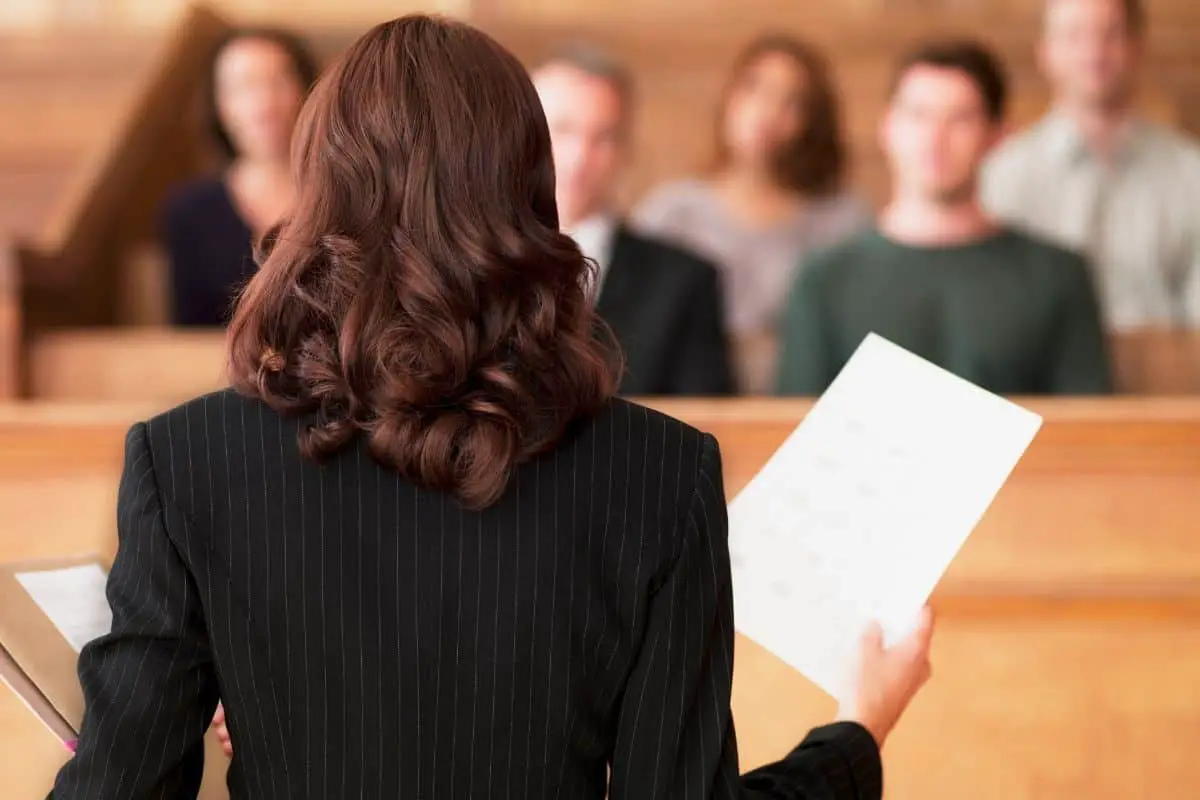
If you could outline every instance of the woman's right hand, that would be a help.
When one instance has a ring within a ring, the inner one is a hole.
[[[874,623],[863,636],[858,667],[850,695],[839,707],[839,719],[856,722],[862,725],[872,734],[880,747],[920,688],[924,685],[931,675],[929,653],[934,623],[932,610],[925,606],[915,629],[903,639],[890,647],[884,647],[882,629]]]

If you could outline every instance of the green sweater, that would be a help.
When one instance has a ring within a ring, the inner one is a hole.
[[[1096,296],[1086,263],[1080,256],[1017,232],[1006,230],[970,244],[939,248],[908,247],[872,230],[815,257],[803,268],[791,294],[783,322],[779,388],[781,395],[817,395],[824,391],[867,334],[873,332],[990,391],[1005,395],[1106,393],[1110,390],[1109,366]]]

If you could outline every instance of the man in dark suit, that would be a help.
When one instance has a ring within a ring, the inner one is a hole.
[[[597,311],[613,330],[626,355],[626,372],[620,389],[630,395],[727,395],[734,389],[724,317],[724,301],[716,267],[685,250],[630,232],[613,210],[615,189],[627,154],[631,84],[626,71],[601,53],[583,50],[564,51],[541,64],[532,74],[549,123],[554,153],[558,210],[563,229],[575,238],[585,255],[597,262]]]

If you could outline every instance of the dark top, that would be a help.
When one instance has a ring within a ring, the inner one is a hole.
[[[824,391],[868,333],[873,332],[986,389],[999,394],[1090,394],[1110,391],[1109,368],[1097,300],[1085,260],[1074,253],[1006,229],[978,242],[943,248],[923,248],[901,244],[871,230],[814,258],[803,270],[790,297],[782,338],[779,386],[781,394],[816,395]]]
[[[682,249],[618,228],[597,304],[598,314],[610,325],[626,356],[626,371],[621,386],[622,394],[640,396],[690,395],[713,396],[733,394],[734,386],[724,314],[724,301],[719,274],[714,266]]]
[[[174,190],[164,204],[161,223],[163,239],[169,259],[172,321],[178,326],[223,326],[228,322],[235,294],[256,270],[252,250],[252,232],[236,209],[223,178],[213,177],[187,183]]]
[[[194,797],[203,767],[202,737],[221,696],[235,748],[228,778],[233,798],[304,800],[308,798],[606,798],[606,768],[612,766],[608,798],[881,798],[881,765],[873,737],[855,723],[820,727],[784,760],[740,778],[729,699],[734,635],[721,459],[714,439],[666,416],[618,400],[551,453],[519,468],[499,504],[478,513],[376,465],[360,443],[319,468],[297,454],[298,423],[227,391],[196,400],[130,431],[118,501],[119,547],[108,584],[113,632],[88,645],[79,659],[86,709],[76,756],[61,770],[53,797],[104,800]]]

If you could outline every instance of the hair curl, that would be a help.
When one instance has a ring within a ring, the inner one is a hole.
[[[516,465],[554,448],[575,421],[599,411],[616,391],[619,360],[611,334],[595,316],[590,298],[593,268],[570,238],[559,232],[549,134],[538,98],[521,64],[489,36],[462,24],[414,14],[378,26],[359,39],[319,82],[302,111],[292,149],[298,195],[294,212],[259,244],[261,268],[241,296],[229,333],[230,376],[235,388],[288,415],[311,414],[298,442],[305,457],[324,461],[362,435],[375,459],[425,487],[454,493],[471,508],[490,505],[501,496]]]

